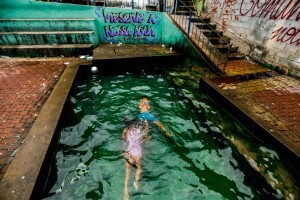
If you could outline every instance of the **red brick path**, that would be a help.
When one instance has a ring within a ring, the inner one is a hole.
[[[0,61],[0,180],[1,180],[9,164],[23,142],[32,125],[39,113],[43,105],[47,99],[51,91],[65,68],[64,61],[15,61],[11,60]]]
[[[289,143],[289,148],[293,149],[296,152],[300,152],[300,79],[278,74],[273,72],[268,75],[255,78],[252,80],[239,80],[228,77],[220,79],[212,79],[216,84],[223,89],[226,96],[230,96],[235,99],[246,107],[247,107],[248,111],[254,114],[263,121],[273,128],[269,130],[273,135],[277,135],[279,136]]]

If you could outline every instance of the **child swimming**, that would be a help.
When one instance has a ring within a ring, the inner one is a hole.
[[[123,155],[126,160],[125,166],[126,166],[125,184],[124,193],[124,199],[128,199],[128,181],[129,179],[131,166],[136,166],[136,173],[135,177],[134,186],[137,190],[139,187],[139,182],[141,171],[142,146],[144,141],[148,138],[148,126],[147,121],[143,120],[138,120],[129,125],[128,127],[124,129],[122,136],[122,137],[126,144],[126,150],[124,154]]]
[[[125,163],[126,169],[125,181],[124,194],[124,199],[129,199],[128,192],[128,182],[130,174],[131,166],[136,166],[136,172],[135,177],[134,186],[137,190],[139,187],[139,181],[142,168],[141,167],[142,150],[142,146],[145,141],[149,140],[148,132],[149,128],[149,122],[157,125],[160,129],[164,131],[167,136],[172,136],[164,127],[160,121],[153,115],[149,112],[150,106],[148,101],[148,97],[142,96],[139,103],[140,114],[138,115],[138,119],[129,124],[123,131],[122,135],[122,139],[126,142],[126,150],[123,155],[127,162]]]

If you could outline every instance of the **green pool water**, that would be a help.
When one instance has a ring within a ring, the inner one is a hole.
[[[78,81],[74,86],[67,104],[68,108],[61,127],[58,131],[60,135],[59,142],[54,156],[44,194],[44,199],[124,199],[125,160],[121,157],[125,149],[125,145],[121,138],[122,132],[125,127],[124,119],[130,120],[136,118],[139,113],[138,104],[140,96],[146,95],[150,98],[151,111],[174,136],[168,138],[155,125],[150,126],[149,134],[152,138],[143,145],[142,169],[140,187],[137,191],[133,185],[135,169],[132,167],[129,182],[129,199],[231,199],[279,199],[285,197],[294,197],[293,189],[276,186],[271,187],[265,177],[257,172],[264,170],[267,175],[274,183],[287,180],[293,183],[275,151],[257,142],[250,145],[244,143],[245,138],[249,138],[248,133],[238,122],[234,120],[213,102],[191,87],[178,87],[180,81],[187,83],[192,80],[180,79],[177,71],[165,73],[150,73],[143,71],[133,74],[129,73],[108,76],[94,75],[84,80]],[[276,177],[278,169],[287,175],[281,180]],[[254,152],[247,156],[246,151],[239,150],[247,148]],[[251,154],[255,154],[256,161],[252,158]]]

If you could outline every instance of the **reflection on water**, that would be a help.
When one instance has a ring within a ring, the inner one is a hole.
[[[276,152],[256,142],[249,144],[244,140],[252,140],[241,126],[199,92],[193,91],[193,87],[184,87],[189,84],[190,79],[178,78],[180,74],[176,70],[172,73],[179,81],[175,83],[182,86],[181,90],[172,84],[171,77],[162,75],[152,75],[143,73],[138,75],[129,74],[105,77],[95,76],[76,85],[70,97],[70,110],[60,131],[60,138],[55,158],[52,164],[46,192],[43,198],[52,199],[123,199],[125,172],[124,161],[122,154],[126,148],[121,136],[124,128],[123,119],[135,119],[139,113],[137,105],[140,97],[146,95],[150,97],[151,110],[163,123],[168,130],[174,135],[170,138],[166,136],[155,126],[150,126],[149,134],[152,138],[143,145],[143,157],[141,161],[142,168],[140,186],[138,190],[133,186],[134,178],[133,174],[129,179],[128,184],[129,199],[266,199],[286,197],[292,199],[297,197],[297,188],[292,177],[285,169]],[[263,171],[267,180],[258,175],[257,171]],[[136,169],[133,168],[131,173],[134,174]]]

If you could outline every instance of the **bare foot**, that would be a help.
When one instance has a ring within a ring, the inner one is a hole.
[[[124,191],[124,200],[129,200],[128,190],[126,188]]]
[[[135,182],[133,183],[136,190],[140,189],[139,188],[139,183],[137,181],[133,181]]]

